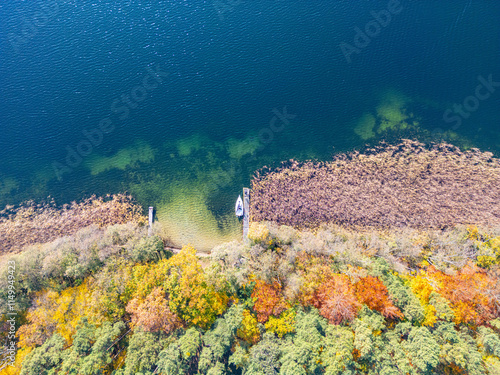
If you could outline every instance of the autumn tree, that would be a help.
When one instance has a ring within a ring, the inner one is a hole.
[[[265,323],[271,315],[278,316],[287,309],[288,305],[284,299],[281,292],[281,285],[277,282],[270,284],[260,280],[257,280],[251,296],[255,302],[253,308],[257,315],[257,320],[262,323]]]
[[[304,254],[298,257],[297,264],[297,270],[301,280],[300,292],[298,298],[304,307],[311,305],[319,309],[322,316],[328,319],[330,323],[335,324],[350,321],[356,317],[357,313],[361,306],[356,297],[354,288],[348,276],[344,274],[334,273],[328,259],[321,257],[312,257]]]
[[[18,332],[21,347],[30,346],[32,347],[40,345],[55,332],[63,336],[68,343],[71,343],[74,334],[81,317],[85,316],[89,310],[88,296],[89,294],[88,283],[84,282],[81,286],[68,288],[59,293],[54,291],[42,291],[37,294],[34,305],[27,314],[28,323],[19,328]]]
[[[472,264],[469,264],[458,271],[456,275],[448,275],[437,270],[433,267],[429,267],[427,271],[429,278],[433,279],[437,285],[437,291],[445,298],[450,301],[454,315],[455,323],[470,323],[478,325],[484,324],[495,317],[494,310],[493,301],[489,298],[488,293],[490,286],[493,282],[485,271]]]
[[[159,287],[155,287],[151,293],[143,300],[136,298],[132,299],[128,304],[126,309],[129,314],[130,312],[132,319],[132,326],[140,328],[147,332],[157,332],[161,331],[168,334],[181,325],[179,318],[171,312],[163,288]]]
[[[228,297],[222,287],[222,291],[216,290],[214,286],[207,282],[204,271],[199,262],[194,247],[184,246],[181,251],[167,260],[162,260],[155,264],[143,265],[137,265],[133,270],[133,276],[127,287],[130,292],[132,298],[144,299],[157,287],[162,287],[166,294],[170,311],[189,325],[196,325],[207,330],[217,317],[224,312],[228,303]]]
[[[281,338],[288,333],[295,332],[296,312],[294,308],[290,308],[281,313],[279,317],[270,316],[269,320],[266,322],[265,326],[266,330],[272,332],[276,334]]]
[[[388,294],[387,288],[385,286],[378,278],[371,276],[361,278],[355,285],[355,293],[359,301],[360,302],[367,305],[371,309],[380,312],[384,317],[394,319],[403,317],[403,315],[399,309],[395,306],[393,304]]]
[[[342,274],[334,274],[328,281],[319,286],[317,293],[317,300],[313,301],[315,307],[319,308],[320,314],[327,319],[332,324],[338,324],[345,322],[352,321],[356,316],[361,306],[355,295],[354,289],[347,276]]]
[[[259,327],[260,323],[258,323],[257,319],[252,312],[251,313],[248,309],[244,309],[242,313],[242,320],[241,325],[237,332],[237,336],[243,340],[250,344],[254,344],[258,342],[261,337],[261,335]]]
[[[312,306],[317,306],[318,300],[318,292],[319,286],[325,283],[332,278],[334,273],[332,270],[328,260],[322,257],[317,257],[304,254],[300,254],[297,258],[297,272],[300,277],[300,290],[298,299],[301,304],[305,306],[314,305]]]

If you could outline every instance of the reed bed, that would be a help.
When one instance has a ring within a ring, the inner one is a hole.
[[[8,206],[0,212],[0,255],[18,252],[28,245],[49,242],[59,237],[71,235],[83,228],[92,225],[103,227],[114,224],[133,222],[145,223],[146,219],[142,214],[142,207],[135,203],[130,196],[120,194],[103,197],[93,196],[80,202],[74,202],[57,207],[54,201],[39,203],[29,201],[17,207]]]
[[[500,160],[493,157],[492,153],[472,149],[464,152],[452,145],[444,143],[427,146],[416,141],[402,140],[401,144],[393,145],[381,144],[362,153],[357,152],[337,155],[332,161],[324,162],[291,160],[283,163],[281,167],[273,170],[266,167],[257,172],[252,181],[251,221],[265,220],[296,227],[315,227],[323,223],[352,226],[385,228],[394,227],[435,228],[441,229],[464,224],[489,225],[498,226],[500,222]]]

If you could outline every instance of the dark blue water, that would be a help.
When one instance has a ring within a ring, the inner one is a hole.
[[[131,192],[144,206],[154,205],[167,234],[179,242],[193,241],[201,247],[236,237],[239,225],[230,212],[241,187],[248,185],[253,171],[263,165],[274,165],[291,157],[329,159],[332,154],[404,135],[425,140],[444,139],[465,147],[478,147],[500,154],[500,86],[482,87],[476,100],[476,87],[484,81],[500,82],[500,2],[492,0],[422,1],[235,1],[153,1],[149,2],[75,1],[7,1],[0,4],[0,206],[53,195],[60,204],[92,194]],[[452,113],[445,122],[442,115],[456,103],[465,106],[462,114]],[[356,49],[347,58],[340,45]],[[365,34],[356,46],[357,27]]]

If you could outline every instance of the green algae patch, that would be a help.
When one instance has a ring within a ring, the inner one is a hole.
[[[188,156],[192,154],[192,153],[201,149],[206,140],[200,134],[196,134],[186,138],[181,139],[176,142],[176,146],[179,156]]]
[[[137,142],[133,147],[128,147],[120,150],[115,154],[109,157],[98,155],[89,158],[89,160],[86,164],[92,175],[97,175],[112,169],[124,170],[130,167],[135,168],[141,163],[151,163],[155,157],[155,153],[152,147],[145,143],[141,142]]]
[[[377,116],[380,124],[376,132],[381,133],[390,129],[399,129],[403,130],[407,128],[410,117],[407,113],[407,105],[411,102],[410,98],[395,90],[389,90],[384,93],[380,102],[376,109]]]
[[[249,137],[241,141],[233,138],[229,138],[226,142],[227,151],[230,158],[235,159],[240,159],[244,156],[253,154],[258,148],[260,144],[257,137]]]
[[[3,177],[5,178],[0,178],[0,196],[6,196],[10,194],[14,190],[18,189],[19,185],[18,181],[15,178],[11,177]]]
[[[377,105],[374,109],[373,113],[369,112],[364,113],[355,124],[354,129],[354,133],[360,137],[363,141],[374,138],[378,135],[384,134],[388,132],[402,132],[410,130],[420,130],[418,118],[409,110],[409,105],[415,102],[411,98],[398,91],[393,89],[385,90],[381,95]]]
[[[373,115],[369,113],[365,113],[358,121],[355,127],[354,126],[354,131],[361,139],[366,140],[370,139],[375,137],[374,129],[376,124],[376,119]]]

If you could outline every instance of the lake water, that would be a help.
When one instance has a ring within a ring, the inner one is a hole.
[[[416,1],[285,1],[281,0],[139,1],[16,1],[0,3],[0,207],[30,199],[38,200],[51,195],[61,204],[93,194],[129,192],[144,206],[154,206],[166,233],[177,243],[191,242],[202,249],[240,236],[240,225],[234,215],[234,203],[243,186],[248,186],[254,171],[264,165],[273,166],[288,158],[328,160],[335,153],[403,136],[426,140],[444,139],[464,147],[478,147],[500,155],[500,2],[492,0]]]

